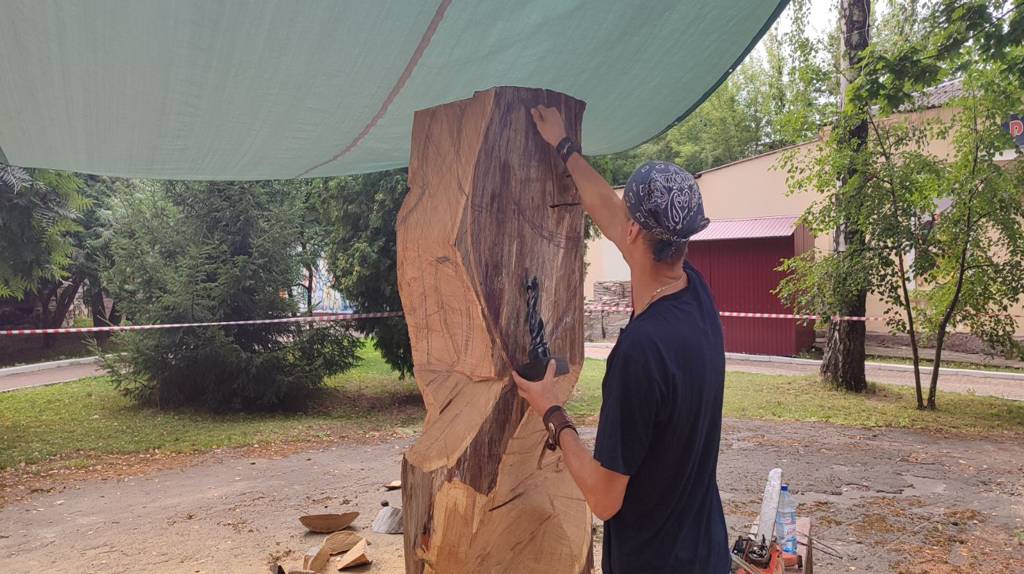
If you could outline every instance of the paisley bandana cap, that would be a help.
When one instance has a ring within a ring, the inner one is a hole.
[[[708,226],[710,221],[704,214],[701,194],[695,178],[687,171],[669,162],[651,161],[640,166],[630,177],[624,189],[624,199],[631,217],[645,230],[659,239],[682,243]]]

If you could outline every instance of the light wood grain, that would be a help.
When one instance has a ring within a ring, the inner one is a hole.
[[[360,539],[357,543],[340,558],[337,563],[339,571],[358,566],[369,564],[371,561],[366,553],[367,543],[366,539]]]
[[[348,526],[358,517],[359,513],[354,511],[337,514],[326,514],[304,515],[299,518],[300,522],[308,529],[312,532],[321,533],[329,533],[344,529]]]
[[[360,542],[363,538],[354,532],[350,531],[342,531],[333,533],[327,537],[318,549],[315,555],[306,562],[304,560],[304,567],[317,572],[321,571],[328,563],[331,556],[340,553],[349,551]]]
[[[407,572],[579,573],[591,571],[591,514],[558,453],[549,453],[537,468],[545,434],[538,416],[529,412],[511,384],[511,366],[525,362],[530,338],[526,318],[526,281],[536,275],[541,283],[541,311],[552,353],[568,360],[571,373],[558,381],[560,397],[567,400],[582,368],[583,213],[578,205],[551,207],[580,201],[562,162],[536,132],[528,110],[539,103],[561,109],[570,134],[579,141],[584,103],[556,92],[523,88],[494,88],[464,100],[417,112],[414,120],[409,192],[398,219],[398,279],[413,351],[416,381],[428,410],[422,435],[404,456],[402,483]]]

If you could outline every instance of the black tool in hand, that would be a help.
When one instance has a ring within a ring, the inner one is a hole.
[[[554,359],[556,363],[555,376],[561,376],[569,373],[569,366],[565,359],[558,357],[552,357],[544,334],[544,324],[539,312],[539,284],[537,278],[533,277],[526,285],[527,295],[527,315],[531,339],[527,362],[517,367],[516,372],[526,380],[537,382],[544,378],[550,360]]]

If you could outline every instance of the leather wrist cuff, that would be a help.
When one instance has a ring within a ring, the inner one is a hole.
[[[574,153],[581,153],[580,147],[570,137],[566,136],[555,146],[557,152],[563,163],[567,163],[568,161]]]
[[[543,417],[544,426],[548,433],[548,437],[545,445],[550,451],[560,447],[559,438],[562,431],[566,429],[571,429],[578,434],[576,427],[563,407],[559,405],[554,405],[547,410]]]

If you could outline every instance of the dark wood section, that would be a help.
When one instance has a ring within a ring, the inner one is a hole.
[[[537,134],[528,110],[539,103],[561,109],[571,134],[579,139],[584,103],[561,94],[544,90],[505,87],[479,92],[472,98],[417,112],[414,122],[409,191],[398,220],[399,286],[412,341],[416,379],[428,411],[422,435],[406,454],[403,464],[403,503],[407,573],[514,572],[575,573],[591,571],[591,514],[557,452],[541,455],[545,434],[540,420],[516,394],[510,375],[512,366],[526,361],[530,339],[526,315],[526,281],[535,275],[541,283],[540,307],[552,353],[567,359],[571,373],[559,380],[559,394],[568,399],[582,367],[583,212],[578,204],[578,194],[556,154]]]

